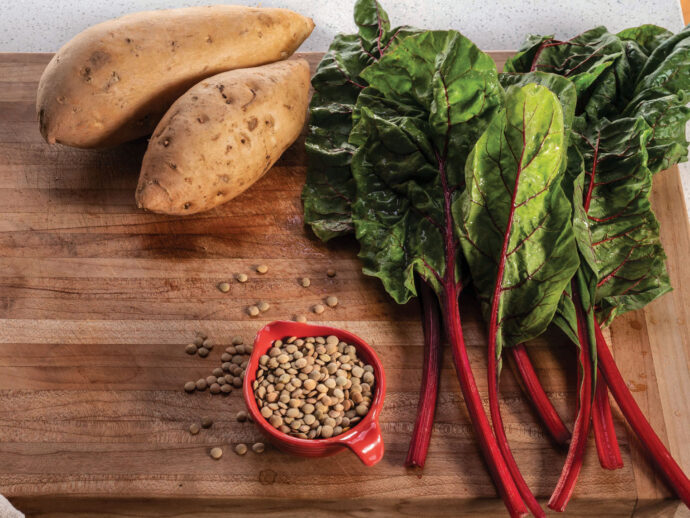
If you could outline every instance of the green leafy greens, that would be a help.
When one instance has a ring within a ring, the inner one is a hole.
[[[368,66],[378,61],[382,55],[396,47],[404,37],[418,31],[410,27],[391,28],[388,16],[376,0],[358,0],[355,5],[354,16],[358,34],[336,36],[320,63],[312,80],[314,92],[310,105],[309,133],[306,140],[306,149],[309,160],[306,182],[302,194],[305,221],[320,239],[327,241],[337,236],[353,232],[351,205],[355,197],[355,186],[350,169],[350,161],[355,148],[348,142],[353,123],[352,115],[357,98],[367,82],[360,74]]]

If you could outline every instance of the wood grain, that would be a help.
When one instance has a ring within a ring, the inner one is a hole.
[[[402,468],[416,409],[422,339],[417,305],[395,306],[375,280],[361,275],[354,239],[324,245],[303,228],[299,196],[306,169],[302,139],[292,146],[266,177],[235,201],[209,212],[186,218],[147,214],[136,209],[133,196],[145,139],[100,152],[46,145],[40,138],[33,108],[37,79],[51,56],[47,54],[0,54],[0,491],[30,516],[230,516],[263,513],[278,516],[344,514],[342,500],[356,499],[347,507],[380,516],[502,516],[504,512],[478,452],[447,350],[436,422],[426,469],[421,477]],[[386,368],[389,391],[382,417],[386,456],[378,466],[367,469],[347,452],[327,459],[305,460],[269,449],[264,455],[233,456],[232,444],[260,440],[256,428],[233,420],[242,403],[238,391],[227,397],[182,393],[182,383],[206,374],[218,364],[222,345],[237,333],[249,340],[265,322],[298,314],[352,330],[375,346]],[[661,224],[675,291],[641,312],[619,318],[612,330],[613,349],[622,371],[652,423],[687,471],[690,467],[689,348],[690,275],[684,266],[690,253],[690,240],[677,169],[657,175],[652,196]],[[653,472],[616,411],[625,468],[612,473],[600,469],[592,442],[569,512],[570,516],[663,516],[679,507]],[[542,500],[548,499],[566,454],[549,442],[508,369],[503,372],[501,403],[509,439],[528,482]],[[536,368],[554,404],[571,425],[574,412],[574,353],[557,331],[529,344]],[[480,390],[486,394],[485,334],[476,302],[469,294],[461,300],[466,338]],[[187,356],[182,348],[200,328],[219,343],[208,359]],[[341,299],[338,308],[316,317],[309,307],[333,292]],[[248,317],[243,309],[259,300],[269,300],[272,309],[259,320]],[[231,283],[231,292],[222,295],[215,286],[240,271],[250,274],[248,284]],[[215,425],[193,437],[185,429],[202,415],[213,416]],[[227,454],[217,463],[208,457],[209,448],[224,444]],[[265,277],[251,272],[260,261],[270,266]],[[296,282],[304,274],[313,280],[307,291]],[[500,67],[510,52],[494,52]],[[330,266],[339,272],[333,280],[324,274]],[[313,66],[321,55],[307,54]]]

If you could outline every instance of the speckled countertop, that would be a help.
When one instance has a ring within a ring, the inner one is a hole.
[[[645,23],[654,23],[676,32],[683,27],[680,0],[463,0],[381,0],[394,24],[407,24],[434,29],[456,28],[484,49],[517,49],[526,33],[555,34],[562,38],[571,37],[594,26],[604,24],[614,33],[624,28]],[[143,10],[220,3],[207,0],[23,0],[16,2],[0,1],[0,52],[54,52],[63,43],[88,26],[126,13]],[[234,0],[228,3],[289,8],[313,18],[316,24],[313,34],[300,50],[325,51],[336,32],[353,32],[352,9],[353,0],[283,0],[256,2]],[[686,204],[690,207],[690,166],[683,164],[681,168]]]

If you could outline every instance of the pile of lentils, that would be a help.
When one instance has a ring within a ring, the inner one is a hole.
[[[249,356],[254,348],[250,345],[244,344],[241,336],[235,336],[232,340],[232,345],[226,348],[221,357],[221,366],[216,368],[205,378],[201,378],[196,381],[189,381],[184,384],[184,390],[189,393],[206,390],[208,388],[211,394],[230,394],[234,388],[238,389],[242,387]],[[199,333],[193,342],[185,346],[185,352],[191,355],[198,354],[203,357],[208,356],[209,352],[213,347],[213,343],[203,333]]]
[[[375,383],[374,368],[358,358],[356,347],[339,340],[335,335],[325,337],[290,338],[274,341],[267,354],[260,357],[256,379],[253,385],[256,401],[262,415],[273,427],[287,434],[304,439],[316,439],[336,436],[350,429],[368,413],[371,404]]]

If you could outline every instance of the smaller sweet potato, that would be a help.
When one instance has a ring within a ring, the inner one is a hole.
[[[280,62],[253,68],[225,72],[206,79],[190,89],[174,103],[155,129],[144,157],[136,194],[137,206],[158,213],[184,215],[206,211],[230,200],[244,191],[260,178],[298,137],[304,125],[307,111],[310,73],[307,61],[300,59]]]

